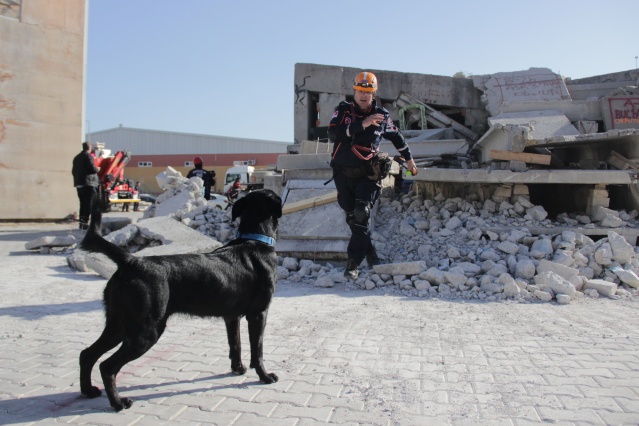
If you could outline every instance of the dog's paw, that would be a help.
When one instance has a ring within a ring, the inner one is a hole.
[[[239,375],[243,375],[247,372],[247,368],[245,367],[243,363],[239,363],[239,365],[233,365],[231,366],[232,370],[233,373]]]
[[[95,398],[101,395],[102,393],[100,389],[94,386],[92,386],[87,389],[81,389],[81,394],[88,398]]]
[[[274,383],[278,381],[279,379],[277,375],[273,373],[267,373],[260,377],[260,379],[263,383],[268,384]]]
[[[127,409],[131,407],[133,401],[129,398],[123,397],[125,398],[120,398],[120,403],[113,404],[113,407],[117,413],[123,409]]]

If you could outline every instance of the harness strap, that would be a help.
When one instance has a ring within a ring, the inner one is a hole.
[[[360,159],[364,161],[368,161],[372,159],[376,155],[380,148],[370,148],[359,145],[351,143],[351,151]],[[350,102],[350,108],[353,122],[356,116],[355,113],[354,104]],[[369,153],[368,155],[364,156],[358,151],[364,151]]]

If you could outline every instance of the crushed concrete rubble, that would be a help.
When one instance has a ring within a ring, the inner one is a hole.
[[[379,256],[385,263],[372,269],[363,267],[356,284],[359,288],[413,296],[492,301],[513,300],[522,302],[549,301],[565,304],[587,297],[627,298],[639,295],[639,252],[611,227],[606,237],[596,241],[579,232],[565,231],[553,236],[533,236],[527,228],[558,226],[557,222],[550,221],[543,207],[531,205],[523,196],[513,204],[503,201],[497,205],[492,199],[481,203],[473,200],[447,199],[441,196],[426,200],[411,192],[398,198],[387,192],[380,200],[373,240]],[[348,282],[342,275],[343,269],[327,264],[322,266],[308,260],[284,258],[278,270],[280,279],[311,282],[318,287],[330,287]],[[618,226],[638,227],[637,212],[610,211],[599,222],[610,216],[619,218]],[[565,214],[560,216],[561,223],[585,223],[594,227],[593,218]],[[491,232],[489,228],[512,228],[507,232]]]

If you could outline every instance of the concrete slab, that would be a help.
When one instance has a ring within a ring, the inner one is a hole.
[[[320,154],[303,154],[281,155],[278,157],[277,170],[296,169],[330,169],[329,165],[331,157],[331,153],[324,153]]]
[[[531,68],[525,71],[505,72],[480,76],[473,76],[473,82],[476,88],[484,92],[482,99],[491,115],[497,115],[501,104],[511,102],[544,101],[558,101],[571,99],[563,79],[560,75],[553,72],[547,68]]]
[[[509,170],[463,169],[450,169],[426,168],[419,170],[419,174],[405,179],[409,181],[481,183],[507,184],[505,183],[538,184],[631,184],[633,172],[627,171],[599,170],[531,170],[524,172],[513,172]]]
[[[613,229],[599,226],[589,228],[585,227],[563,226],[558,226],[546,227],[525,227],[533,236],[546,235],[558,235],[565,231],[579,233],[594,239],[605,238],[611,230],[620,235],[631,245],[637,245],[639,237],[639,229],[623,227]],[[521,226],[511,227],[488,226],[479,228],[484,232],[492,232],[496,234],[509,233],[515,230],[521,229]]]
[[[287,256],[315,260],[338,260],[342,261],[347,260],[347,253],[348,239],[334,239],[330,240],[322,239],[278,239],[276,246],[276,252],[281,256]]]
[[[162,245],[146,248],[133,254],[137,257],[197,253],[206,253],[214,250],[223,244],[167,216],[162,216],[138,221],[137,226],[138,230],[145,238],[162,242]],[[86,266],[105,278],[110,278],[117,268],[115,264],[104,255],[93,252],[85,257]],[[119,232],[126,232],[122,229],[104,237],[110,241],[117,240]]]
[[[501,104],[495,114],[496,115],[503,113],[532,111],[543,110],[555,110],[559,111],[563,114],[572,122],[584,120],[602,121],[602,116],[601,107],[599,98],[590,100],[569,100],[547,101],[508,102]]]
[[[436,156],[446,154],[465,154],[470,146],[467,141],[463,139],[439,140],[416,140],[408,139],[407,142],[409,145],[413,157],[423,157]],[[391,142],[382,142],[380,145],[380,150],[388,153],[392,156],[397,155],[398,152]]]
[[[556,136],[575,135],[580,134],[564,114],[556,110],[539,110],[537,111],[532,111],[513,113],[503,113],[488,119],[489,125],[500,125],[504,126],[511,125],[526,125],[530,127],[528,134],[529,138],[538,140]]]
[[[488,162],[490,150],[503,150],[517,152],[521,152],[534,141],[545,140],[552,137],[579,135],[580,133],[561,112],[552,110],[545,110],[541,111],[532,111],[517,113],[505,113],[488,119],[491,127],[487,133],[483,135],[473,148],[479,150],[481,162]]]
[[[337,201],[284,215],[280,221],[278,232],[278,240],[285,239],[332,239],[349,238],[350,230],[344,221],[344,212],[339,208]],[[285,199],[284,206],[290,203],[324,195],[337,191],[333,182],[324,186],[322,181],[306,180],[297,180],[288,182],[284,195]]]

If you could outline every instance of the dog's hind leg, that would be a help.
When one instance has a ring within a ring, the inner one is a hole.
[[[240,317],[236,318],[224,318],[226,326],[229,346],[229,357],[231,360],[231,368],[234,373],[240,375],[246,374],[247,368],[243,365],[241,357],[241,347],[240,324]]]
[[[139,330],[134,336],[129,335],[125,338],[121,347],[110,357],[100,364],[100,369],[106,393],[109,399],[111,405],[117,412],[125,408],[130,408],[132,404],[132,400],[119,395],[116,384],[116,376],[124,365],[138,358],[148,351],[158,340],[164,329],[166,322],[165,320],[159,327]]]
[[[255,314],[251,314],[246,316],[248,323],[249,335],[251,354],[250,368],[255,368],[260,379],[263,383],[270,384],[278,381],[278,376],[273,373],[267,373],[265,370],[263,360],[263,338],[268,310]]]
[[[93,398],[98,397],[101,393],[100,389],[92,385],[91,377],[92,369],[99,358],[104,354],[115,347],[123,341],[124,334],[120,327],[113,322],[107,319],[105,327],[100,337],[90,346],[81,352],[79,359],[80,367],[80,385],[82,394],[89,398]]]

